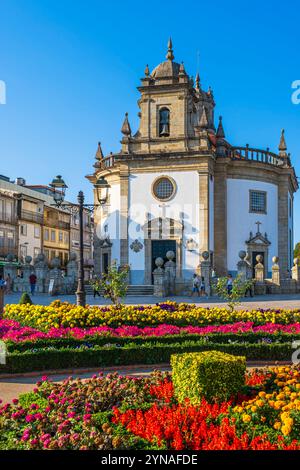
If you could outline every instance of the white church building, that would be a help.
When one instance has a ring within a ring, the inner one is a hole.
[[[216,129],[214,116],[215,102],[212,90],[205,91],[201,86],[199,73],[194,81],[187,73],[183,64],[175,63],[171,39],[168,44],[167,58],[150,72],[147,65],[139,88],[139,128],[133,133],[126,113],[121,131],[123,135],[121,152],[104,156],[99,143],[93,174],[86,177],[93,183],[102,175],[110,185],[106,204],[95,211],[95,249],[94,254],[95,272],[99,274],[106,271],[109,264],[115,261],[120,265],[130,265],[130,284],[140,286],[152,285],[156,257],[165,259],[168,250],[175,252],[177,293],[185,292],[204,252],[209,252],[211,265],[218,275],[236,274],[239,250],[245,250],[248,254],[248,259],[254,267],[256,255],[262,254],[266,277],[270,274],[273,256],[278,256],[282,271],[286,272],[293,266],[293,198],[299,186],[286,144],[283,130],[281,134],[278,153],[254,148],[235,146],[226,139],[221,116]]]

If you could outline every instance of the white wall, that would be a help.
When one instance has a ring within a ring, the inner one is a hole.
[[[293,266],[293,259],[294,241],[293,210],[293,199],[289,192],[288,197],[288,231],[289,235],[288,244],[288,254],[289,252],[288,261],[288,267],[290,270]],[[291,214],[290,211],[290,203],[291,205]],[[290,232],[291,234],[291,240],[290,237]]]
[[[227,182],[227,243],[228,271],[237,271],[238,251],[246,249],[245,241],[249,238],[250,230],[256,235],[257,227],[255,224],[257,221],[261,222],[260,231],[263,235],[266,232],[271,243],[269,250],[269,258],[268,260],[269,272],[272,265],[272,256],[278,256],[278,188],[274,184],[248,180],[228,179]],[[267,191],[267,214],[249,213],[249,190]]]
[[[27,256],[31,256],[33,260],[33,262],[36,256],[34,253],[35,251],[35,247],[39,252],[40,254],[41,250],[41,226],[37,224],[36,225],[32,223],[23,221],[19,226],[19,247],[22,246],[26,246],[27,248]],[[21,232],[21,225],[26,225],[26,235],[22,235]],[[35,237],[34,226],[35,228],[35,226],[39,228],[39,237]]]
[[[177,190],[175,195],[172,200],[165,203],[165,217],[174,219],[180,221],[184,218],[184,242],[189,238],[193,238],[199,245],[199,174],[195,171],[186,172],[164,171],[163,173],[159,172],[141,173],[131,174],[129,180],[129,205],[130,209],[129,222],[129,246],[135,239],[139,239],[143,244],[144,236],[142,227],[147,221],[146,214],[151,213],[151,219],[163,216],[162,203],[157,200],[152,194],[152,184],[157,177],[165,175],[173,178],[177,186]],[[145,261],[144,257],[145,253],[144,249],[137,253],[129,248],[129,262],[133,276],[134,283],[134,271],[143,271]],[[183,272],[186,270],[193,271],[199,263],[199,256],[193,252],[189,252],[183,247],[183,261],[182,266]]]
[[[109,207],[108,214],[103,216],[101,220],[102,220],[101,227],[96,227],[96,231],[97,235],[100,232],[104,236],[104,226],[107,225],[108,229],[107,233],[109,234],[111,242],[112,242],[111,255],[112,260],[117,260],[118,264],[120,260],[120,184],[111,184],[111,187],[109,191],[109,195],[110,203]],[[99,208],[98,210],[104,210],[106,209]]]

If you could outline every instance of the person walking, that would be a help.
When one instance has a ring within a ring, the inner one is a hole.
[[[12,280],[10,274],[8,273],[5,280],[6,284],[6,286],[5,290],[6,294],[10,294],[11,292],[12,284]]]
[[[197,293],[200,298],[200,283],[198,275],[196,273],[193,275],[192,284],[192,297]]]
[[[205,280],[203,276],[201,277],[200,288],[200,293],[201,297],[204,296],[208,297],[206,291],[205,284]]]
[[[228,295],[231,295],[233,287],[233,278],[231,274],[228,274],[227,279],[227,291]]]
[[[37,279],[37,278],[33,271],[29,277],[30,286],[31,290],[31,294],[34,295],[35,293],[35,291]]]

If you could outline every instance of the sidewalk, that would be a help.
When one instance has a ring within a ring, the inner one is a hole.
[[[97,374],[101,371],[106,375],[110,373],[117,372],[121,375],[124,375],[134,377],[145,377],[150,375],[155,370],[166,371],[170,371],[170,364],[165,364],[143,365],[115,366],[115,367],[84,369],[56,371],[41,372],[22,374],[17,374],[13,376],[8,376],[0,375],[0,398],[3,403],[8,403],[21,394],[33,391],[37,382],[41,380],[42,376],[47,375],[52,382],[61,382],[69,377],[87,379]],[[275,365],[278,363],[265,361],[250,361],[246,364],[248,368],[265,367]],[[287,364],[287,362],[282,363]]]
[[[244,298],[241,304],[238,308],[248,309],[263,308],[284,308],[293,309],[300,308],[300,294],[294,294],[292,295],[276,295],[256,296],[252,298]],[[178,296],[174,297],[160,298],[152,296],[144,296],[140,297],[136,296],[127,296],[122,303],[129,305],[148,304],[154,304],[168,300],[179,302],[194,303],[198,306],[209,307],[226,307],[227,303],[215,297],[207,299],[206,298],[190,297],[184,297]],[[51,297],[47,294],[38,294],[32,297],[33,304],[48,305],[53,301],[57,299],[72,303],[76,303],[75,295],[64,295]],[[88,295],[85,302],[90,305],[109,305],[112,303],[108,299],[96,297],[95,300],[92,295]],[[11,304],[18,303],[21,296],[21,293],[6,295],[4,301],[5,304]]]

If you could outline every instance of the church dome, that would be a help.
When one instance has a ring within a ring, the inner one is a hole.
[[[151,74],[152,79],[174,78],[178,78],[178,76],[185,73],[183,64],[179,64],[173,61],[174,57],[172,46],[172,42],[171,37],[168,42],[168,50],[166,56],[167,60],[161,63],[155,67]]]
[[[179,73],[180,69],[180,64],[177,63],[170,60],[168,60],[161,63],[157,66],[154,69],[151,74],[152,77],[156,79],[159,78],[173,77],[177,77]]]

